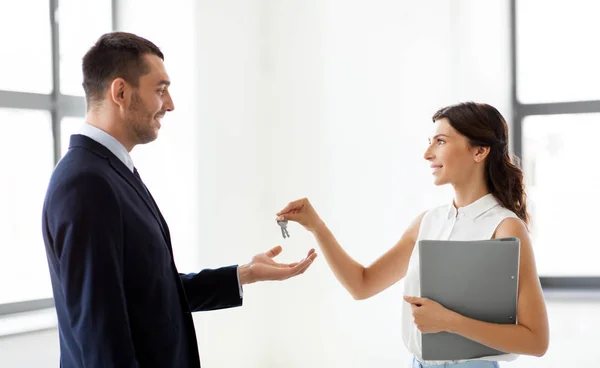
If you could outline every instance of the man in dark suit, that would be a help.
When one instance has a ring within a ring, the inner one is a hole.
[[[242,285],[263,280],[281,280],[303,273],[317,256],[312,249],[302,261],[292,264],[279,264],[272,259],[281,252],[281,246],[255,256],[248,265],[224,267],[192,274],[179,274],[175,265],[168,226],[153,198],[141,179],[128,153],[137,145],[156,140],[163,115],[175,108],[169,92],[170,81],[163,64],[163,54],[154,44],[133,34],[114,32],[102,36],[83,58],[84,87],[87,103],[86,123],[80,133],[71,137],[69,151],[56,167],[49,184],[43,210],[43,232],[59,324],[61,367],[199,367],[200,363],[195,332],[191,312],[233,307],[242,305]]]

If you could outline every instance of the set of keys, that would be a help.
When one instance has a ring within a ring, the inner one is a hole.
[[[280,226],[282,235],[284,239],[290,237],[287,227],[288,221],[286,220],[282,221],[277,221],[277,224]]]

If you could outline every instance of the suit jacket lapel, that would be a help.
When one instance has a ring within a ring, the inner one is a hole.
[[[149,194],[141,181],[137,179],[134,175],[118,158],[114,157],[115,158],[109,158],[109,161],[112,167],[135,189],[138,194],[143,200],[148,208],[152,213],[154,217],[158,223],[164,236],[166,240],[167,238],[166,232],[160,218],[159,214],[157,213],[157,209],[149,195]]]
[[[156,210],[161,224],[163,228],[163,232],[165,235],[166,240],[168,245],[171,250],[170,234],[166,221],[162,215],[154,199],[149,190],[146,191],[151,200],[153,205]]]
[[[167,231],[161,220],[162,218],[158,212],[158,209],[155,203],[141,181],[137,179],[134,175],[124,163],[104,146],[93,140],[85,136],[79,135],[72,135],[69,147],[80,146],[96,153],[108,160],[112,168],[132,186],[145,203],[159,225],[166,242],[171,250],[171,247]]]

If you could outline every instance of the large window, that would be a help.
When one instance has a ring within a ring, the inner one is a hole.
[[[600,49],[597,45],[597,38],[600,33],[600,24],[597,20],[597,16],[600,12],[600,2],[587,0],[516,0],[516,33],[518,90],[517,97],[522,104],[594,100],[600,100],[600,69]]]
[[[113,30],[113,0],[29,0],[11,2],[11,11],[0,23],[0,29],[4,49],[11,52],[0,59],[0,123],[2,130],[0,149],[3,175],[0,181],[0,233],[4,234],[0,248],[0,315],[52,306],[52,295],[48,269],[41,231],[41,211],[47,183],[53,168],[66,150],[69,135],[75,131],[85,116],[85,104],[82,87],[81,60],[85,52],[101,34]]]
[[[600,268],[596,265],[600,254],[600,243],[597,239],[595,226],[600,220],[600,197],[597,192],[600,173],[595,167],[594,139],[600,131],[600,48],[594,46],[600,33],[600,25],[595,18],[600,12],[600,2],[584,0],[562,1],[554,0],[512,0],[513,91],[514,117],[513,140],[515,153],[521,158],[526,177],[532,223],[531,229],[540,276],[544,287],[587,288],[600,288]]]
[[[41,93],[50,95],[52,88],[52,54],[51,31],[48,4],[48,0],[29,0],[27,1],[14,1],[10,3],[9,12],[4,3],[3,19],[0,23],[0,31],[3,50],[3,54],[0,60],[0,90]]]
[[[46,260],[40,231],[32,231],[40,228],[41,203],[43,203],[47,180],[53,167],[53,143],[50,113],[46,111],[11,109],[2,108],[0,112],[0,120],[3,126],[3,133],[0,137],[0,154],[3,158],[3,173],[10,173],[0,181],[0,230],[3,240],[0,245],[3,255],[0,259],[1,290],[0,297],[0,304],[33,299],[48,298],[50,288]]]
[[[59,34],[60,48],[60,91],[64,94],[83,96],[84,92],[81,84],[82,82],[81,60],[86,51],[93,45],[100,35],[112,30],[111,0],[60,0],[60,30]]]

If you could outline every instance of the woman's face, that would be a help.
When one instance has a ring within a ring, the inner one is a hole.
[[[435,121],[433,132],[429,139],[429,144],[427,149],[424,154],[424,158],[430,162],[435,185],[454,184],[452,185],[460,184],[467,182],[473,177],[477,164],[482,161],[481,155],[477,153],[478,149],[470,146],[467,138],[456,131],[450,124],[447,118],[443,118]]]

